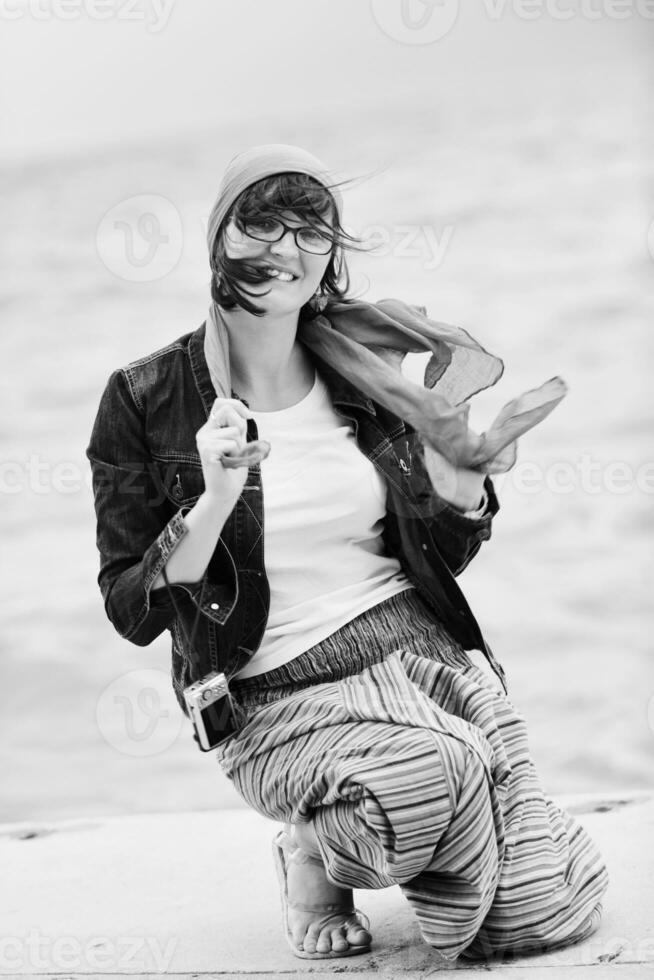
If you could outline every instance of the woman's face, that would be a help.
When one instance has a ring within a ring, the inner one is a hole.
[[[260,299],[253,299],[258,305],[264,307],[267,315],[278,315],[296,312],[312,297],[318,288],[331,258],[331,250],[326,254],[315,254],[299,248],[296,244],[292,229],[306,227],[306,222],[288,210],[279,215],[280,219],[287,227],[281,239],[275,242],[264,242],[253,238],[240,231],[231,218],[225,229],[224,243],[227,256],[234,259],[245,259],[250,263],[270,270],[270,277],[261,283],[242,283],[242,287]],[[288,273],[294,276],[289,282]]]

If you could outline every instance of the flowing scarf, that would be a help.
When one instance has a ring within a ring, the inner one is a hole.
[[[468,427],[471,396],[495,384],[505,371],[503,361],[483,348],[465,329],[430,319],[424,307],[411,305],[397,299],[384,299],[374,303],[361,301],[329,302],[319,317],[299,321],[297,338],[360,391],[410,424],[424,442],[442,454],[453,465],[491,474],[511,470],[517,458],[517,438],[544,419],[567,393],[565,382],[557,376],[507,402],[487,430],[479,435]],[[329,189],[341,217],[342,199],[332,176],[318,159],[298,147],[277,144],[254,147],[232,159],[226,171],[208,222],[207,242],[211,256],[222,224],[240,193],[255,182],[273,174],[285,172],[307,173]],[[204,352],[213,385],[218,397],[231,398],[229,334],[217,304],[212,301],[206,322]],[[422,386],[405,377],[401,369],[406,353],[430,352]],[[222,458],[225,466],[252,465],[267,456],[270,447],[265,441],[250,442],[242,455]]]

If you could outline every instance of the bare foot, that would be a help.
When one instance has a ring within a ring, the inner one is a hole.
[[[371,934],[362,925],[356,914],[336,910],[308,911],[293,906],[307,906],[315,908],[332,905],[347,909],[352,909],[352,890],[339,887],[328,880],[320,854],[312,824],[303,824],[294,826],[292,834],[287,834],[290,838],[290,844],[286,854],[288,898],[288,921],[293,941],[299,948],[311,953],[346,953],[350,947],[368,946],[372,939]]]

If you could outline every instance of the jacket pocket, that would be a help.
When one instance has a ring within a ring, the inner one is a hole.
[[[174,453],[170,452],[153,455],[157,479],[161,493],[172,503],[178,507],[194,504],[205,489],[204,479],[199,454]]]

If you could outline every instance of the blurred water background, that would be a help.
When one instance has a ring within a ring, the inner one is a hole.
[[[391,295],[426,306],[432,317],[463,326],[507,364],[499,385],[474,400],[471,422],[480,432],[509,398],[560,373],[570,393],[548,420],[521,440],[517,470],[495,479],[501,506],[492,535],[460,582],[509,679],[511,697],[528,719],[532,752],[548,792],[652,787],[654,723],[651,604],[654,470],[651,367],[654,363],[654,151],[650,111],[654,22],[635,9],[623,21],[570,3],[571,19],[519,17],[515,8],[462,7],[446,36],[421,42],[398,19],[399,3],[204,1],[171,8],[166,24],[152,30],[154,7],[139,20],[109,20],[37,18],[29,11],[3,26],[4,160],[2,167],[2,460],[2,811],[4,821],[243,805],[210,756],[199,753],[169,688],[169,635],[142,649],[119,638],[105,616],[98,587],[93,505],[84,451],[102,389],[111,370],[201,325],[209,293],[203,227],[224,166],[235,152],[259,142],[292,142],[319,154],[342,177],[358,177],[344,195],[347,224],[379,236],[379,252],[350,260],[354,290],[368,300]],[[418,377],[423,362],[413,357],[407,370]],[[137,223],[144,210],[159,224]]]

